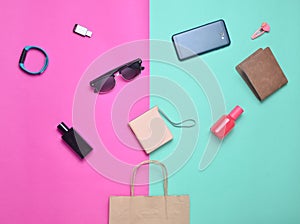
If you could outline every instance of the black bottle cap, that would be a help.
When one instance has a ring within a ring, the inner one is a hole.
[[[68,132],[69,130],[68,126],[62,122],[56,127],[59,129],[62,134],[64,134]]]

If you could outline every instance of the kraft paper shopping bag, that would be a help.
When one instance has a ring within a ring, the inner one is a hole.
[[[188,195],[184,195],[172,196],[168,195],[168,179],[166,167],[161,163],[157,161],[153,160],[148,160],[139,164],[134,168],[133,173],[131,179],[131,192],[130,196],[110,196],[109,220],[109,224],[190,224],[190,201]],[[139,167],[146,164],[150,164],[151,163],[156,164],[161,166],[164,179],[164,196],[134,196],[134,184],[136,173]]]

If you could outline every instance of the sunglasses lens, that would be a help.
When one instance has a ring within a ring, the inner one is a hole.
[[[100,92],[104,93],[109,91],[114,88],[115,84],[115,81],[114,76],[110,76],[102,80],[101,81],[99,91],[100,89]]]
[[[129,66],[124,68],[120,71],[118,72],[121,74],[124,79],[129,80],[130,80],[134,78],[138,75],[140,74],[141,70],[141,66],[139,62],[136,62]]]

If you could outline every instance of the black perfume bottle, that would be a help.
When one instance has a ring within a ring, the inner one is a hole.
[[[78,156],[82,159],[92,150],[92,147],[80,136],[78,132],[77,132],[72,128],[68,128],[62,121],[57,127],[63,135],[62,134],[62,139],[69,145]]]

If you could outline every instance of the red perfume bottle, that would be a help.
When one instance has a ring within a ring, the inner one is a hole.
[[[242,114],[244,110],[239,106],[236,106],[228,115],[224,115],[211,127],[210,131],[220,139],[222,139],[232,130],[235,125],[235,122],[238,117]]]

